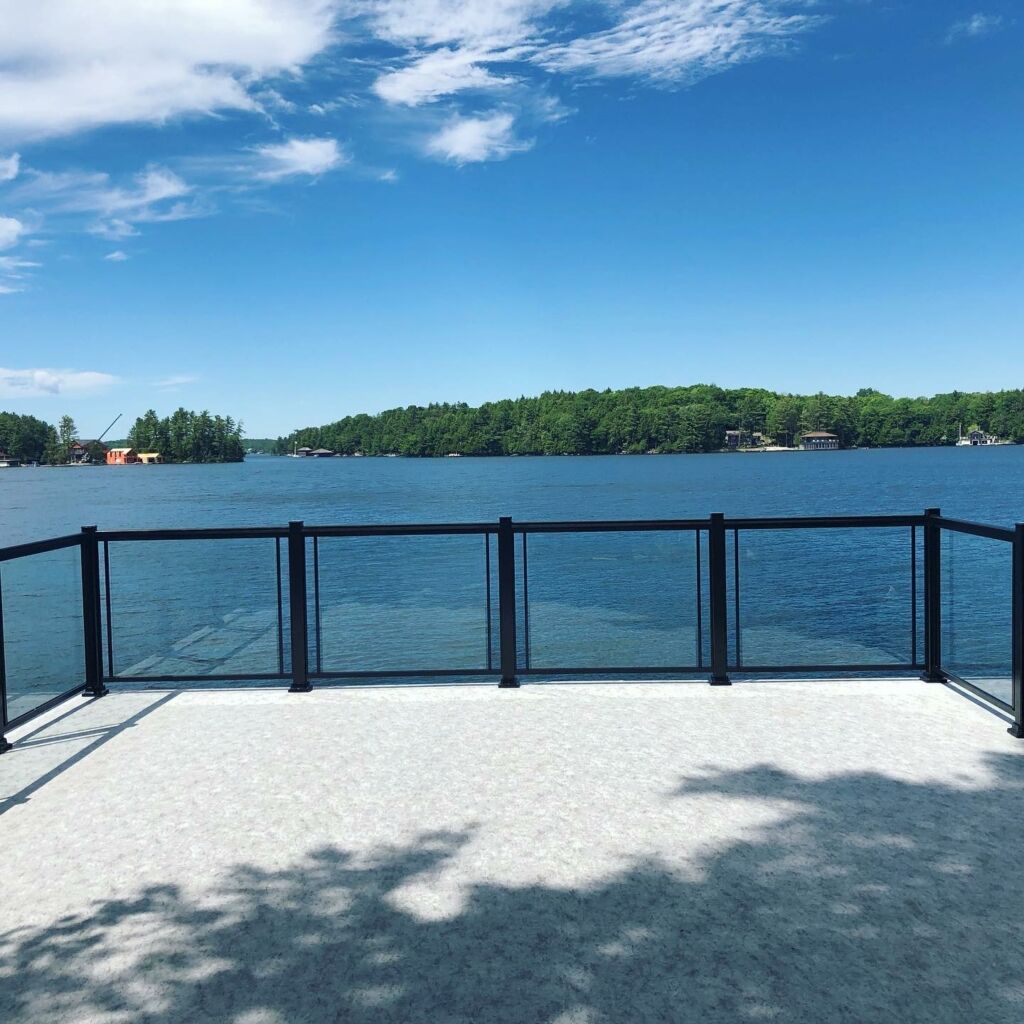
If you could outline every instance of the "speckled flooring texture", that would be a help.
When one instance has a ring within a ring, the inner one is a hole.
[[[306,1024],[310,1022],[637,1024],[642,1022],[1019,1023],[1024,1020],[1024,743],[1006,735],[1004,721],[946,687],[911,681],[737,683],[733,685],[615,684],[337,689],[292,695],[279,691],[131,692],[65,705],[14,733],[15,749],[0,759],[0,1021],[39,1024]]]

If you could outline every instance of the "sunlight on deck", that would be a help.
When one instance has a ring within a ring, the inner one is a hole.
[[[1024,934],[1024,870],[1019,807],[1024,791],[1024,748],[997,717],[943,686],[911,682],[754,682],[721,689],[699,684],[533,685],[514,692],[490,687],[361,688],[290,695],[280,691],[130,692],[63,707],[11,734],[16,749],[0,758],[0,807],[5,863],[0,931],[0,1020],[28,1021],[281,1024],[328,1021],[522,1022],[783,1021],[1018,1022],[1024,1018],[1024,988],[1016,965]]]

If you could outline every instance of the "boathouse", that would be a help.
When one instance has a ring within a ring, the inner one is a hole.
[[[804,450],[834,450],[839,448],[839,440],[837,435],[823,431],[812,431],[802,435],[801,442],[801,448]]]
[[[134,448],[126,447],[110,448],[106,453],[106,461],[107,465],[123,465],[136,464],[140,462],[140,458]]]

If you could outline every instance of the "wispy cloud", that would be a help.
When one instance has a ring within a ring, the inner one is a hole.
[[[128,260],[129,256],[122,250],[116,250],[107,254],[102,258],[106,261],[115,262],[123,262]]]
[[[416,106],[461,92],[472,90],[491,90],[512,84],[515,78],[497,76],[482,66],[483,62],[498,58],[493,52],[461,49],[441,48],[413,60],[405,66],[381,75],[374,83],[373,90],[378,97],[389,103]]]
[[[1001,15],[992,15],[979,12],[952,25],[946,35],[946,42],[951,43],[964,38],[975,38],[987,35],[995,31],[1001,26],[1003,19]]]
[[[84,216],[88,218],[87,230],[109,240],[118,240],[138,234],[136,224],[174,221],[204,216],[213,210],[209,200],[174,172],[164,167],[152,165],[124,184],[116,184],[107,173],[74,171],[56,173],[27,170],[22,174],[22,182],[8,193],[8,200],[40,210],[47,216]]]
[[[514,153],[529,149],[533,144],[533,140],[521,140],[515,136],[513,115],[506,113],[499,113],[484,117],[458,117],[453,119],[439,131],[428,138],[425,148],[429,155],[458,164],[463,164],[504,158]]]
[[[644,0],[639,4],[622,5],[620,19],[607,29],[539,49],[534,60],[549,71],[576,72],[605,77],[635,76],[658,82],[690,82],[772,52],[815,23],[816,19],[796,9],[801,5],[757,0],[691,0],[685,4],[668,0]]]
[[[200,378],[192,375],[177,375],[167,377],[153,382],[153,386],[162,390],[175,390],[183,386],[197,382]]]
[[[118,382],[118,377],[102,372],[53,369],[9,369],[0,367],[0,398],[30,398],[57,395],[89,394],[105,390]]]
[[[283,143],[258,146],[253,148],[256,159],[254,170],[255,177],[260,180],[272,182],[295,176],[317,176],[348,163],[349,158],[334,138],[292,138]]]
[[[38,262],[24,259],[13,256],[0,256],[0,294],[14,294],[26,290],[29,273],[40,266]]]

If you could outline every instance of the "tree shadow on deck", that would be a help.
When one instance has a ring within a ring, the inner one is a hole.
[[[993,783],[920,784],[869,773],[808,780],[768,767],[687,779],[670,799],[684,822],[710,806],[769,801],[775,817],[683,867],[643,861],[595,885],[577,888],[471,886],[460,909],[443,918],[409,912],[408,886],[421,893],[435,874],[457,870],[471,833],[427,834],[411,847],[380,849],[369,859],[335,848],[320,849],[281,871],[238,865],[220,887],[196,897],[166,884],[95,905],[88,913],[0,935],[0,1017],[7,1021],[277,1024],[389,1022],[619,1024],[654,1021],[697,1022],[1014,1022],[1024,1019],[1024,984],[1017,966],[1024,933],[1024,889],[1019,808],[1024,786],[1024,757],[1000,754],[988,761]]]

